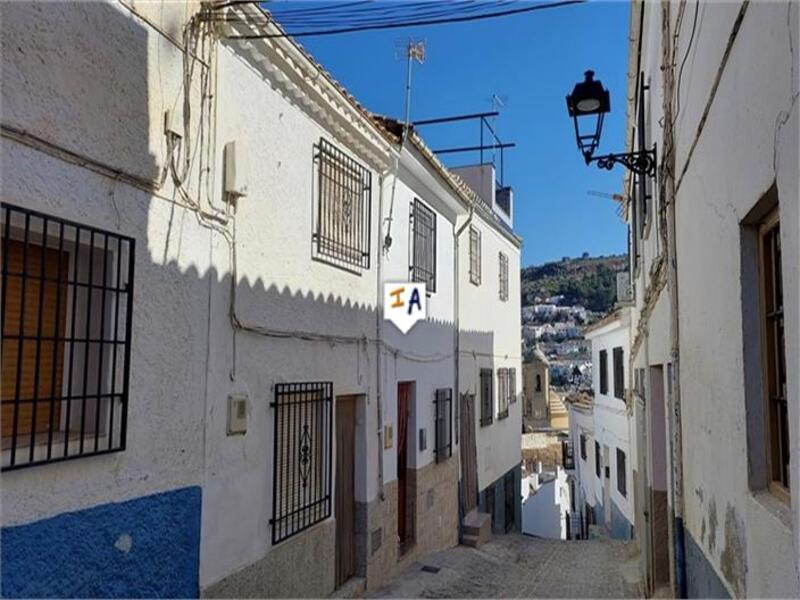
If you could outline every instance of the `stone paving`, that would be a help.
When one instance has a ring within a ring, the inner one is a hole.
[[[632,547],[629,543],[606,539],[567,542],[540,539],[516,534],[493,536],[491,541],[477,549],[460,546],[428,556],[422,562],[414,563],[385,587],[371,593],[368,597],[389,598],[624,598],[637,597],[637,587]],[[422,571],[423,567],[440,568],[437,573]]]

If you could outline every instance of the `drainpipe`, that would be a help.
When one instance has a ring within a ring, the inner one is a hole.
[[[383,445],[383,411],[381,359],[383,350],[383,310],[382,277],[383,243],[379,241],[378,248],[376,274],[377,272],[376,295],[376,395],[377,431],[378,448],[377,453],[377,476],[378,496],[381,501],[385,500],[384,484]],[[383,217],[384,174],[380,174],[379,179],[379,225]]]
[[[455,379],[454,388],[460,407],[459,376],[460,341],[459,306],[459,238],[465,229],[470,225],[473,218],[474,210],[474,204],[470,205],[468,218],[460,228],[454,230],[454,353],[455,351],[454,366]]]
[[[459,290],[459,237],[463,232],[471,223],[474,212],[474,204],[471,204],[468,217],[464,223],[460,228],[456,229],[454,224],[453,232],[454,242],[454,272],[453,276],[454,286],[454,389],[457,405],[457,410],[461,410],[460,401],[460,397],[459,378],[460,374],[459,367],[460,351]],[[459,507],[459,543],[463,542],[463,508],[464,504],[462,500]],[[459,413],[459,426],[464,415]],[[461,495],[463,499],[465,492],[461,487]],[[461,450],[459,445],[459,453]]]

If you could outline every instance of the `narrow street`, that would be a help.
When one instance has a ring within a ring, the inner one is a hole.
[[[407,598],[414,597],[435,598],[454,597],[553,598],[557,597],[626,598],[638,597],[637,570],[631,543],[608,539],[566,542],[536,538],[517,534],[495,536],[491,541],[477,549],[465,546],[458,546],[435,554],[413,564],[387,585],[368,596],[383,598]],[[424,567],[439,568],[438,572],[424,571]]]

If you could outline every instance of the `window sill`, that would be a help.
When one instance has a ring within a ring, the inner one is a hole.
[[[788,530],[792,530],[792,517],[790,499],[788,493],[780,489],[775,489],[774,485],[767,489],[752,491],[752,497],[755,502],[779,521]]]
[[[47,458],[48,444],[46,438],[46,433],[37,434],[34,446],[34,453],[33,460],[30,460],[30,443],[16,446],[15,464],[11,467],[11,440],[7,438],[2,439],[2,468],[11,470],[26,467],[38,466],[51,463],[120,451],[119,441],[115,439],[115,447],[109,448],[108,434],[103,434],[98,437],[98,450],[94,451],[95,438],[93,432],[86,432],[84,436],[84,449],[81,453],[80,444],[81,436],[80,431],[72,430],[66,436],[64,431],[54,432],[51,448],[51,458]],[[68,437],[67,452],[64,452],[65,437]],[[40,441],[40,436],[45,438]]]
[[[485,427],[490,425],[493,423],[493,419],[481,419],[480,421],[480,425],[481,427]]]

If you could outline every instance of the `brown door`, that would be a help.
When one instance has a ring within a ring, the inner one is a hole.
[[[475,415],[474,410],[475,394],[461,394],[460,429],[460,445],[465,515],[477,506],[478,495],[477,482],[477,461],[475,435]]]
[[[335,500],[336,522],[336,584],[338,588],[356,573],[356,565],[354,524],[355,517],[354,470],[355,455],[354,451],[356,408],[356,397],[352,396],[337,397],[336,404],[336,495]]]
[[[398,383],[397,404],[397,466],[398,488],[398,536],[402,553],[413,540],[413,515],[409,495],[409,480],[408,465],[409,409],[411,394],[411,382]]]

